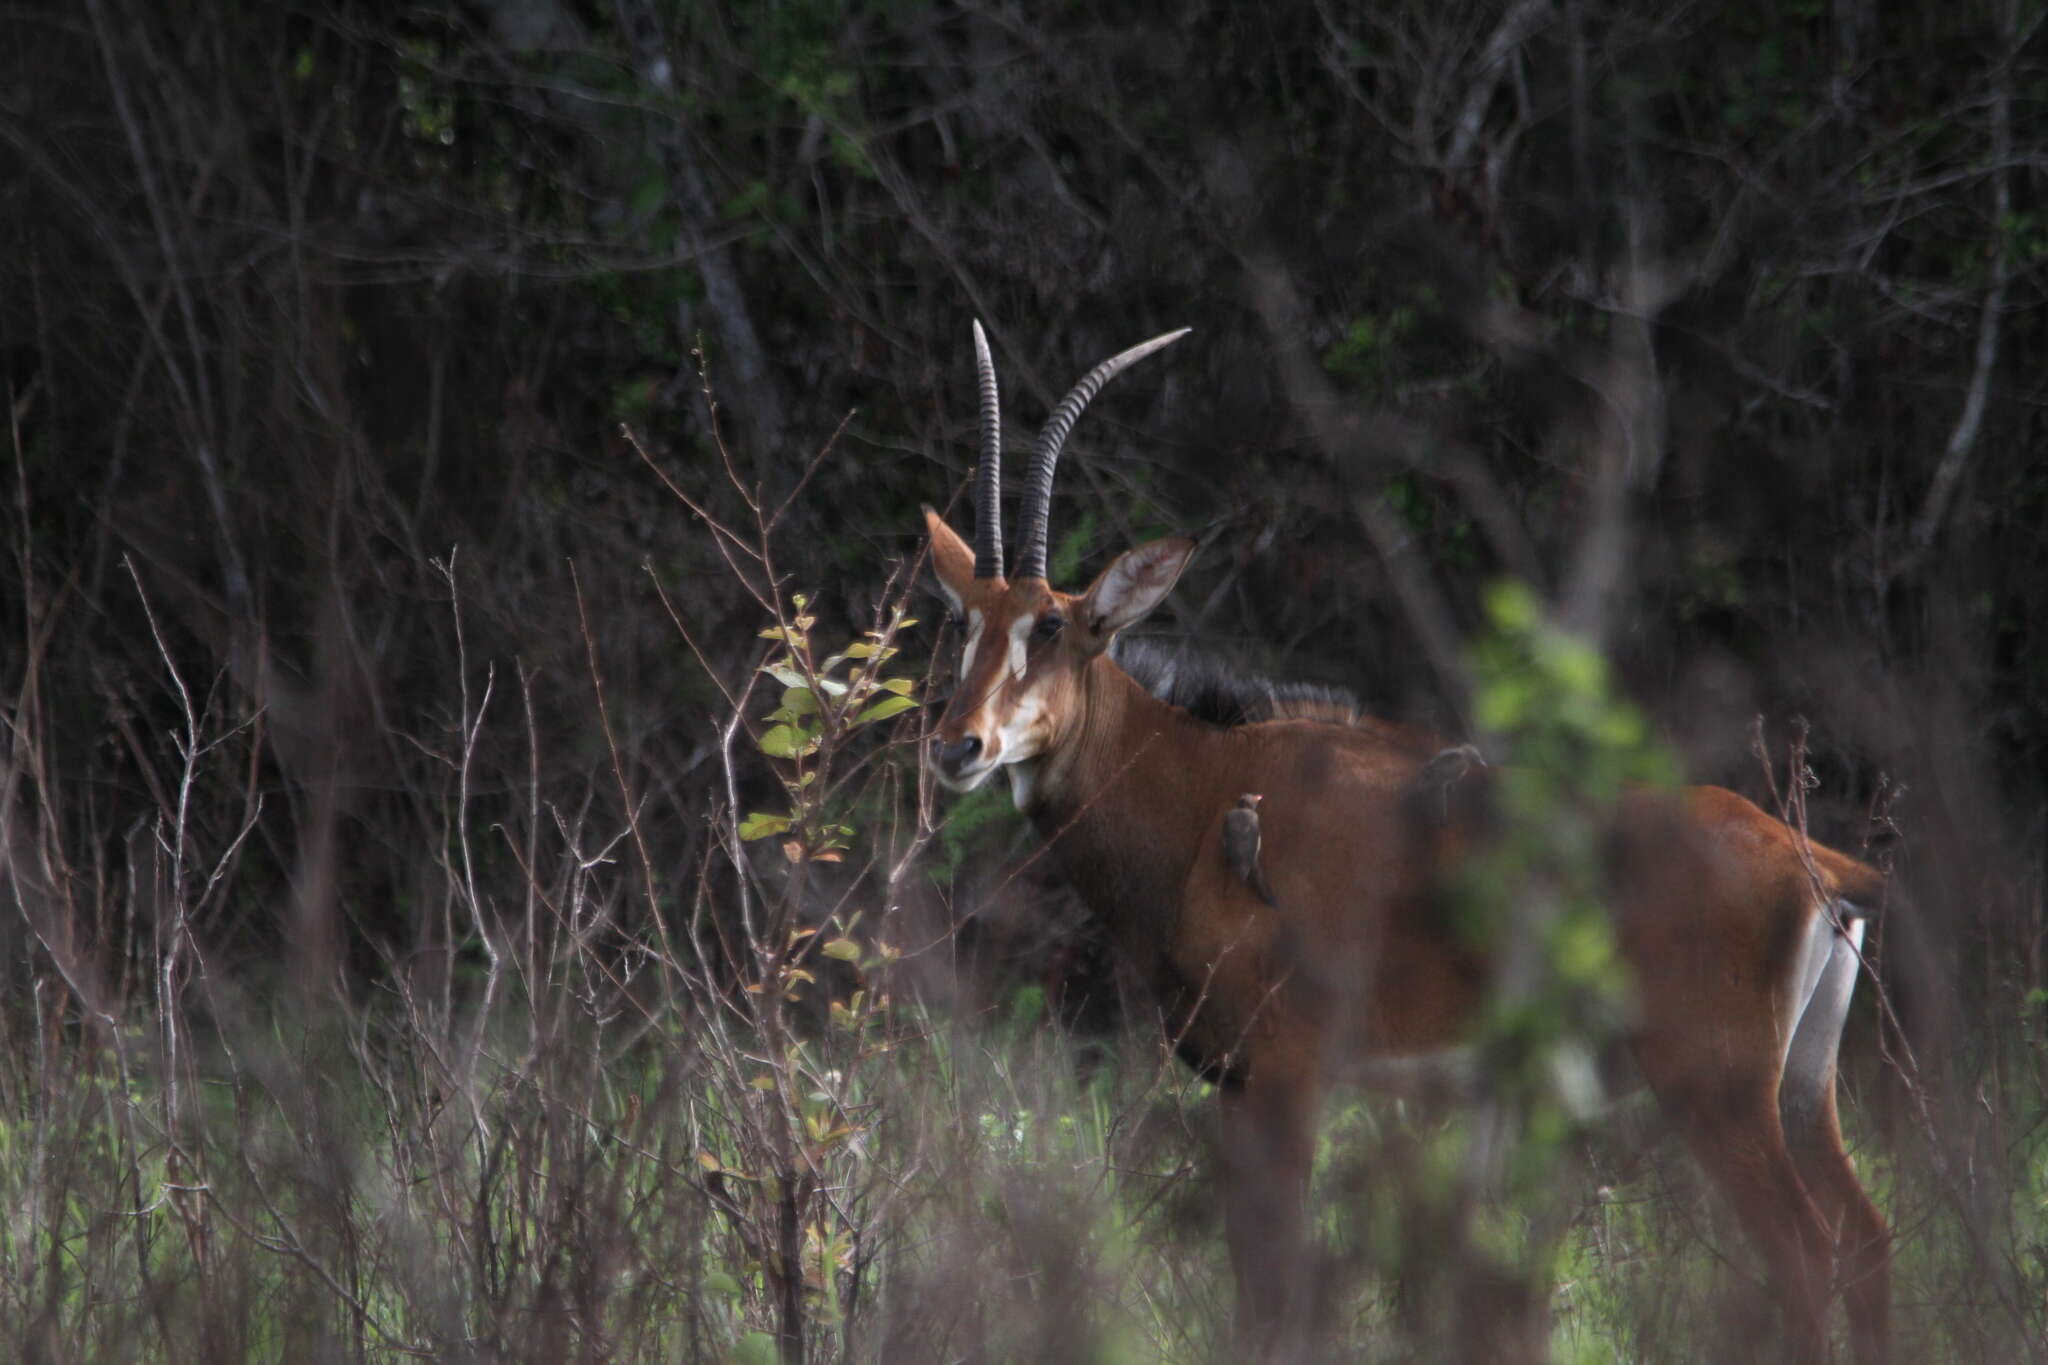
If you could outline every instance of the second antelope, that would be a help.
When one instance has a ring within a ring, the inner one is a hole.
[[[929,508],[925,514],[936,577],[966,629],[957,688],[928,746],[931,769],[948,788],[971,791],[999,772],[1078,890],[1156,994],[1184,1059],[1218,1081],[1223,1106],[1226,1225],[1241,1324],[1273,1326],[1299,1299],[1297,1262],[1319,1102],[1327,1084],[1364,1060],[1437,1054],[1468,1037],[1489,982],[1490,963],[1433,909],[1441,839],[1414,812],[1409,793],[1440,742],[1283,695],[1219,724],[1142,685],[1109,651],[1114,637],[1162,602],[1196,547],[1178,537],[1127,550],[1077,594],[1047,583],[1047,515],[1056,461],[1076,417],[1109,378],[1185,333],[1166,333],[1101,363],[1063,399],[1038,437],[1022,503],[1023,536],[1012,573],[1003,574],[1000,521],[1000,425],[994,364],[976,323],[981,442],[971,547]],[[1640,1075],[1752,1240],[1784,1302],[1788,1354],[1812,1362],[1827,1357],[1827,1302],[1840,1285],[1859,1362],[1887,1359],[1889,1231],[1845,1153],[1836,1110],[1836,1054],[1859,965],[1865,913],[1882,901],[1882,877],[1867,865],[1802,838],[1739,795],[1717,787],[1630,795],[1608,833],[1607,893],[1638,1001],[1627,1044]],[[1269,906],[1225,856],[1227,814],[1254,792]]]

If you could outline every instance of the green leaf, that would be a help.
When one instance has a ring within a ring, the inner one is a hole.
[[[652,216],[666,201],[668,194],[668,184],[665,177],[657,173],[642,180],[632,194],[629,206],[629,215],[635,219],[644,219]]]
[[[1095,535],[1097,518],[1091,509],[1080,517],[1072,530],[1060,540],[1051,557],[1049,575],[1052,580],[1058,582],[1069,581],[1077,576],[1082,556]]]
[[[728,1365],[778,1365],[779,1357],[776,1340],[771,1334],[759,1331],[744,1333],[735,1343],[727,1358]]]
[[[701,1281],[701,1288],[707,1293],[737,1300],[742,1294],[742,1287],[736,1278],[723,1270],[713,1269],[705,1273]]]
[[[743,187],[740,192],[726,201],[722,208],[723,216],[728,219],[737,219],[765,211],[772,197],[771,189],[764,180],[753,180]]]
[[[1491,585],[1484,593],[1489,614],[1498,627],[1511,634],[1525,633],[1535,626],[1541,614],[1541,605],[1535,593],[1528,585],[1516,580],[1502,579]]]
[[[773,726],[763,734],[759,742],[759,748],[770,757],[781,758],[795,758],[812,752],[817,747],[817,735],[795,726],[782,724]]]
[[[1475,719],[1482,730],[1495,733],[1509,732],[1520,725],[1529,712],[1532,692],[1526,682],[1519,679],[1504,678],[1482,687],[1476,698]]]
[[[643,377],[623,384],[612,395],[613,414],[624,421],[643,426],[650,416],[660,391],[660,381],[649,377]]]
[[[808,686],[793,686],[784,691],[783,708],[793,717],[798,717],[815,714],[819,711],[818,699]]]
[[[903,696],[910,696],[916,685],[916,679],[905,677],[880,679],[877,684],[883,690]]]
[[[782,641],[794,647],[801,648],[805,641],[802,631],[780,626],[765,628],[758,633],[760,638]]]
[[[856,941],[849,938],[841,937],[832,939],[821,945],[819,950],[824,956],[838,960],[857,963],[862,955],[861,947]]]
[[[1580,696],[1597,697],[1605,690],[1605,661],[1592,646],[1576,637],[1554,633],[1544,644],[1543,654],[1554,676],[1569,693]]]
[[[918,706],[918,702],[911,697],[897,695],[885,698],[859,714],[852,723],[856,725],[863,725],[891,717]]]
[[[753,841],[779,834],[788,830],[793,822],[790,817],[757,812],[749,815],[740,825],[738,832],[742,840]]]
[[[1605,746],[1619,750],[1632,749],[1647,742],[1648,738],[1647,726],[1641,714],[1625,703],[1612,702],[1601,712],[1596,731],[1596,738]]]

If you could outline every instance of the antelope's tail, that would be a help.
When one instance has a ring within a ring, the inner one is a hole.
[[[1812,848],[1816,865],[1829,885],[1836,900],[1845,903],[1843,914],[1861,917],[1876,913],[1887,899],[1888,879],[1882,871],[1860,860],[1815,843]]]

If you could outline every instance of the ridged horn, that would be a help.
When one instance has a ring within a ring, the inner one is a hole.
[[[1149,339],[1100,363],[1074,386],[1055,409],[1042,430],[1035,445],[1022,512],[1023,533],[1015,578],[1044,578],[1047,572],[1047,537],[1049,504],[1056,465],[1065,441],[1079,415],[1100,389],[1121,371],[1186,335],[1192,329],[1183,328]]]
[[[1000,577],[1002,570],[1001,486],[1001,436],[998,388],[993,362],[983,327],[977,319],[973,323],[979,389],[980,453],[974,494],[975,552],[974,576],[979,580]]]

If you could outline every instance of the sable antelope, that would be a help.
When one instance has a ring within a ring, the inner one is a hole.
[[[1016,804],[1046,838],[1068,876],[1154,990],[1184,1058],[1220,1084],[1228,1239],[1241,1320],[1276,1320],[1293,1298],[1316,1110],[1324,1087],[1365,1060],[1426,1057],[1459,1044],[1488,985],[1489,961],[1432,912],[1431,890],[1443,844],[1408,806],[1441,741],[1282,693],[1220,725],[1147,690],[1111,654],[1111,641],[1165,598],[1196,545],[1167,537],[1120,554],[1078,595],[1046,582],[1048,506],[1056,460],[1080,410],[1118,372],[1184,334],[1161,335],[1099,364],[1057,406],[1037,440],[1022,507],[1023,537],[1012,575],[1001,568],[998,392],[986,340],[976,323],[981,443],[971,548],[931,510],[925,513],[936,577],[966,629],[958,686],[929,743],[930,767],[944,785],[965,792],[1004,772]],[[1889,1229],[1859,1183],[1841,1140],[1835,1097],[1836,1053],[1860,961],[1865,909],[1879,904],[1883,880],[1872,868],[1802,837],[1729,790],[1697,787],[1628,796],[1606,836],[1609,899],[1639,998],[1626,1044],[1638,1071],[1761,1253],[1786,1304],[1790,1351],[1803,1361],[1824,1359],[1830,1284],[1840,1284],[1859,1361],[1887,1358]],[[1228,864],[1225,817],[1245,790],[1262,792],[1263,842],[1277,906],[1267,906]]]

